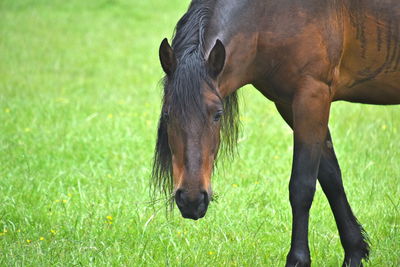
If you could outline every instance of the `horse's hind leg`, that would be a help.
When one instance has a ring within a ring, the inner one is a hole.
[[[340,168],[334,151],[330,134],[329,131],[324,145],[322,151],[318,175],[318,179],[324,192],[327,197],[334,215],[340,236],[341,242],[345,252],[345,258],[343,266],[362,266],[361,260],[368,258],[369,249],[364,230],[358,222],[351,209],[346,196],[343,185]]]

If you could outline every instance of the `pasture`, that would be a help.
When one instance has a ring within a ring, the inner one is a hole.
[[[161,102],[161,87],[159,82],[163,74],[158,59],[158,47],[164,37],[171,39],[174,25],[186,9],[189,1],[135,0],[64,1],[32,0],[2,0],[0,4],[0,266],[283,266],[290,245],[291,217],[288,188],[292,156],[292,134],[272,104],[250,86],[240,89],[241,133],[238,145],[238,155],[234,160],[222,159],[213,178],[213,185],[217,198],[211,203],[205,218],[195,221],[183,219],[176,208],[172,213],[166,213],[165,200],[152,201],[149,190],[151,167]],[[330,126],[349,201],[355,214],[369,234],[372,247],[369,266],[400,266],[400,107],[361,105],[340,102],[332,105]],[[344,258],[335,223],[327,201],[318,185],[310,216],[310,248],[314,266],[339,266]]]

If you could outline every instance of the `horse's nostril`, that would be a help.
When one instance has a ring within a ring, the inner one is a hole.
[[[183,190],[179,189],[178,189],[175,194],[175,198],[176,202],[178,205],[179,206],[183,206],[185,200],[185,196]]]
[[[209,202],[208,193],[206,191],[202,191],[201,194],[200,198],[200,202],[202,202],[206,204],[206,206]]]
[[[198,200],[198,203],[204,202],[205,198],[205,197],[204,193],[200,193]]]

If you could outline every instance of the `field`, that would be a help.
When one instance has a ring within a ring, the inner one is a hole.
[[[149,188],[151,167],[161,95],[160,80],[163,74],[158,61],[158,46],[163,38],[172,36],[174,25],[188,5],[189,0],[106,0],[90,1],[0,0],[0,266],[283,266],[290,242],[291,218],[288,190],[292,151],[292,134],[270,102],[250,86],[240,90],[242,131],[238,145],[239,155],[231,162],[221,162],[213,179],[213,187],[219,199],[210,205],[206,218],[198,221],[184,220],[176,208],[167,214],[164,201],[151,201]],[[332,109],[330,125],[349,200],[356,215],[369,234],[372,245],[371,260],[366,266],[400,266],[400,106],[374,106],[343,103],[334,103]],[[311,213],[310,226],[310,247],[314,266],[339,266],[344,258],[333,217],[326,199],[318,185]]]

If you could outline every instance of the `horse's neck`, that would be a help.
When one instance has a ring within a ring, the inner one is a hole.
[[[226,50],[226,59],[224,68],[220,76],[218,81],[220,93],[224,96],[229,94],[246,84],[250,83],[252,79],[249,70],[254,59],[256,50],[258,32],[256,28],[257,25],[256,20],[260,16],[258,7],[263,0],[247,0],[223,1],[217,1],[208,25],[205,37],[205,56],[207,57],[216,40],[220,39],[224,45]]]

